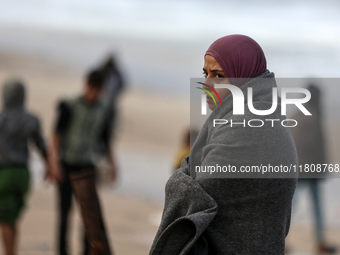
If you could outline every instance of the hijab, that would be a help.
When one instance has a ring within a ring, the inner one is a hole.
[[[267,70],[266,59],[262,49],[256,41],[249,37],[244,35],[235,34],[222,37],[213,42],[209,48],[206,52],[206,55],[212,55],[219,64],[224,72],[226,76],[233,85],[240,86],[247,82],[251,78],[258,76],[263,73]]]

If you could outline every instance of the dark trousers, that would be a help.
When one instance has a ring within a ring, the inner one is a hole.
[[[58,207],[59,211],[58,234],[58,255],[69,255],[68,246],[68,237],[69,217],[72,207],[73,190],[72,185],[70,179],[70,173],[78,171],[78,167],[73,167],[66,164],[62,164],[63,168],[63,179],[58,185]],[[83,255],[89,255],[89,245],[87,241],[85,235],[85,231],[83,235],[84,248]]]

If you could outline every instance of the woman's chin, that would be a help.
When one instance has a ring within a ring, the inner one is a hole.
[[[216,107],[216,105],[214,104],[209,104],[208,102],[208,106],[211,111],[213,111]]]

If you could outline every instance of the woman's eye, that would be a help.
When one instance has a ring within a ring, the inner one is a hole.
[[[219,78],[224,78],[224,76],[220,74],[216,74],[216,76],[214,77]]]
[[[204,77],[207,78],[207,73],[205,72],[203,72]]]

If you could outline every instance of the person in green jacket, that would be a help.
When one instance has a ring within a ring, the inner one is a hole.
[[[101,95],[103,87],[103,77],[100,71],[95,70],[88,73],[85,84],[84,91],[81,95],[61,101],[58,107],[58,115],[52,140],[50,163],[51,163],[51,174],[57,182],[58,190],[59,223],[58,234],[58,254],[63,255],[69,254],[67,238],[69,215],[72,205],[72,197],[74,193],[77,201],[80,205],[83,219],[85,226],[84,249],[84,255],[89,254],[93,245],[88,244],[94,240],[89,240],[91,235],[92,227],[87,226],[89,220],[92,222],[98,216],[99,221],[102,221],[98,200],[96,203],[98,211],[94,218],[86,216],[89,211],[86,207],[88,203],[84,201],[83,195],[92,196],[91,203],[97,200],[97,196],[94,177],[96,173],[97,160],[105,154],[110,164],[111,176],[113,182],[116,178],[116,165],[114,160],[114,156],[111,144],[112,125],[114,117],[110,105],[101,99]],[[85,175],[90,174],[91,178],[78,180],[88,180],[89,182],[84,184],[81,190],[77,190],[80,186],[73,179],[73,177]]]

